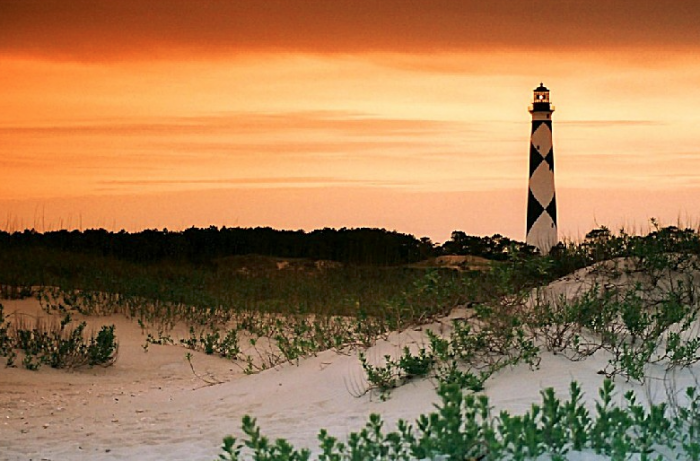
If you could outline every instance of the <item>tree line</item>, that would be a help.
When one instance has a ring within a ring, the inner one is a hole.
[[[355,264],[384,266],[406,264],[445,254],[469,254],[496,260],[503,260],[513,251],[531,253],[532,247],[497,234],[491,237],[470,236],[461,231],[453,232],[450,239],[441,245],[434,244],[428,237],[418,238],[409,234],[375,228],[346,228],[336,229],[326,228],[308,232],[301,230],[278,230],[267,227],[247,228],[232,228],[211,226],[207,228],[190,228],[183,231],[175,231],[151,229],[133,233],[124,231],[114,232],[103,229],[75,230],[60,230],[41,233],[34,230],[9,233],[0,231],[0,249],[47,248],[64,251],[94,254],[141,263],[152,263],[166,260],[202,263],[229,256],[253,254],[286,258],[301,258],[331,260],[347,264]]]

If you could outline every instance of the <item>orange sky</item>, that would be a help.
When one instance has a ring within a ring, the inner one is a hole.
[[[456,229],[479,235],[499,233],[524,240],[530,117],[527,111],[533,88],[543,81],[552,91],[559,227],[563,236],[577,238],[596,225],[645,227],[649,217],[698,225],[700,208],[700,5],[697,1],[599,0],[588,1],[340,0],[233,1],[203,0],[0,1],[0,230],[104,227],[131,230],[216,225],[314,229],[320,227],[383,227],[443,241]]]

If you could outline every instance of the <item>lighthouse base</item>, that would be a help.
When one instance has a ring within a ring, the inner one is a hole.
[[[550,215],[546,212],[541,214],[531,227],[526,238],[526,243],[535,247],[539,250],[541,254],[548,254],[552,247],[553,247],[558,243],[557,232],[557,228],[556,224]]]

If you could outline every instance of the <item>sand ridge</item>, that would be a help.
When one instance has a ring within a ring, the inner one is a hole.
[[[322,428],[340,439],[362,428],[371,413],[380,413],[390,428],[399,418],[414,422],[419,415],[432,411],[438,400],[434,382],[428,379],[411,382],[395,390],[387,401],[382,401],[375,392],[365,392],[367,385],[356,351],[327,351],[306,359],[252,375],[244,375],[241,367],[232,362],[174,345],[151,345],[144,351],[145,336],[138,324],[121,316],[85,318],[90,329],[114,323],[120,346],[118,361],[111,367],[74,370],[54,370],[46,366],[35,372],[20,368],[0,368],[0,460],[211,460],[216,458],[223,437],[229,434],[240,436],[240,420],[246,413],[255,417],[264,435],[273,438],[284,437],[298,447],[317,448],[317,432]],[[609,358],[601,352],[583,361],[573,362],[563,357],[543,352],[538,370],[523,365],[502,370],[487,381],[485,391],[496,411],[506,409],[513,414],[523,412],[540,399],[541,389],[553,386],[561,397],[567,397],[570,381],[578,381],[589,402],[596,398],[604,377],[600,373]],[[418,347],[427,345],[422,328],[391,334],[366,351],[368,359],[379,362],[385,354],[398,355],[404,346]],[[668,379],[651,379],[644,385],[629,383],[620,378],[616,382],[619,401],[627,388],[652,401],[665,401]],[[549,289],[558,296],[580,293],[582,284],[590,284],[588,273],[583,271],[552,284]],[[36,300],[2,301],[6,313],[21,312],[32,315],[43,315]],[[696,384],[700,366],[670,376],[679,391]],[[214,378],[223,384],[209,386],[194,375],[185,357],[189,351],[198,374]],[[431,327],[440,328],[449,323],[447,319]]]

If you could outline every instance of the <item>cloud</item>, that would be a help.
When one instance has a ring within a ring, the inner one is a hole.
[[[65,193],[109,193],[127,190],[165,190],[227,188],[311,187],[360,185],[367,187],[445,187],[445,181],[463,168],[470,172],[494,161],[489,155],[470,159],[469,151],[479,150],[464,140],[476,135],[479,143],[488,143],[488,124],[422,119],[385,118],[367,113],[331,110],[263,113],[252,112],[215,114],[210,116],[156,117],[133,120],[126,118],[89,123],[37,124],[24,126],[0,125],[0,165],[2,169],[0,192],[9,196],[29,196],[46,195],[60,187]],[[496,161],[501,162],[510,157],[504,152]]]
[[[0,164],[19,166],[62,164],[70,163],[75,168],[102,168],[109,164],[111,169],[126,164],[138,164],[140,169],[161,167],[175,163],[197,165],[203,162],[217,162],[235,159],[289,161],[328,161],[338,158],[362,160],[367,158],[409,161],[413,156],[421,160],[428,149],[433,160],[454,158],[462,153],[446,138],[457,133],[461,136],[482,134],[485,128],[479,124],[439,120],[383,118],[364,113],[344,111],[308,111],[269,113],[237,113],[190,117],[168,117],[145,119],[139,121],[113,120],[104,122],[14,126],[0,126]]]
[[[382,118],[370,114],[347,111],[308,111],[298,112],[217,114],[209,116],[160,117],[132,121],[127,119],[88,123],[44,124],[20,126],[0,126],[0,165],[6,168],[57,168],[62,171],[69,165],[71,170],[94,170],[153,172],[173,168],[201,168],[204,164],[226,169],[239,162],[249,165],[305,165],[317,167],[340,162],[381,162],[424,163],[427,154],[434,161],[448,161],[463,156],[462,147],[455,147],[450,136],[477,135],[485,130],[480,124],[438,120]]]
[[[250,178],[237,178],[215,179],[208,178],[194,179],[174,179],[160,180],[156,179],[130,180],[114,180],[98,181],[98,184],[118,186],[160,186],[164,185],[173,186],[217,186],[276,187],[303,186],[307,187],[322,186],[362,185],[369,186],[402,186],[407,184],[406,182],[394,181],[381,181],[332,177],[262,177]]]
[[[557,125],[563,125],[571,127],[584,128],[593,128],[598,129],[598,128],[627,126],[634,127],[656,126],[665,125],[668,123],[656,120],[564,120],[557,122]]]
[[[0,135],[130,135],[166,135],[179,134],[188,135],[195,134],[199,135],[233,133],[237,135],[250,134],[254,135],[267,134],[272,130],[277,132],[326,131],[338,134],[372,136],[400,136],[426,134],[437,134],[452,130],[469,131],[479,131],[463,123],[445,120],[407,118],[403,119],[380,117],[366,113],[337,110],[327,111],[295,111],[270,113],[252,112],[244,112],[199,116],[161,117],[157,119],[145,119],[140,121],[114,120],[102,122],[54,124],[44,125],[40,124],[17,126],[0,125]]]
[[[346,53],[371,52],[426,53],[455,51],[468,52],[486,49],[553,50],[603,50],[628,48],[689,50],[697,49],[700,43],[700,11],[695,0],[660,1],[656,0],[587,0],[493,0],[486,2],[455,0],[272,0],[259,1],[223,0],[6,0],[0,3],[0,54],[81,61],[117,61],[125,59],[193,59],[230,56],[261,52]]]

